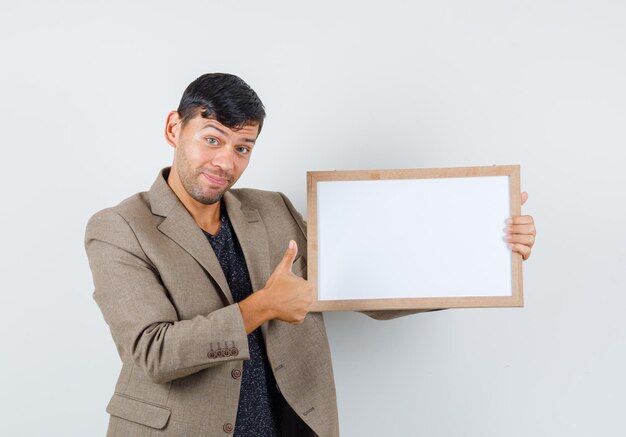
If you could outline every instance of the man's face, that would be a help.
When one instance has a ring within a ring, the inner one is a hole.
[[[182,126],[179,124],[175,141],[176,147],[174,165],[184,188],[191,197],[202,204],[214,204],[220,200],[224,192],[230,188],[239,178],[247,167],[258,133],[258,123],[248,124],[237,130],[233,130],[210,118],[204,118],[198,115]]]

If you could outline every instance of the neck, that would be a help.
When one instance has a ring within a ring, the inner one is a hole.
[[[190,196],[184,188],[174,166],[173,165],[167,179],[168,184],[200,228],[214,235],[219,230],[220,222],[221,202],[219,201],[214,204],[207,205],[197,201]]]

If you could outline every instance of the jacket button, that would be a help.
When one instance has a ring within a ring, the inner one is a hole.
[[[233,369],[231,372],[231,375],[233,379],[238,379],[240,378],[242,374],[241,370],[237,369]]]
[[[234,428],[232,424],[230,423],[225,423],[223,426],[223,428],[224,432],[228,433],[232,433]]]
[[[231,348],[231,356],[237,356],[239,352],[237,348],[236,347],[232,347],[234,348]]]
[[[210,351],[207,353],[207,357],[211,359],[215,359],[216,358],[216,354],[215,351]]]
[[[216,356],[219,358],[223,357],[224,355],[223,351],[220,349],[219,348],[216,352]]]

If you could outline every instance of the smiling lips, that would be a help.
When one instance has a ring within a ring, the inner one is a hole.
[[[229,179],[222,178],[217,176],[206,173],[202,173],[206,180],[208,180],[211,184],[220,186],[221,187],[227,185],[229,181]]]

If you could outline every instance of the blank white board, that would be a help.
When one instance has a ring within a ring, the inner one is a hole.
[[[514,165],[447,169],[423,169],[376,172],[310,172],[309,197],[315,191],[315,217],[309,217],[309,228],[316,235],[309,235],[309,244],[313,249],[309,255],[309,278],[314,284],[314,310],[348,309],[425,308],[460,306],[518,306],[522,297],[516,295],[516,270],[515,256],[504,241],[506,221],[511,215],[511,174],[502,174],[504,170],[520,169]],[[519,175],[515,191],[519,194]],[[458,177],[444,177],[456,173]]]

